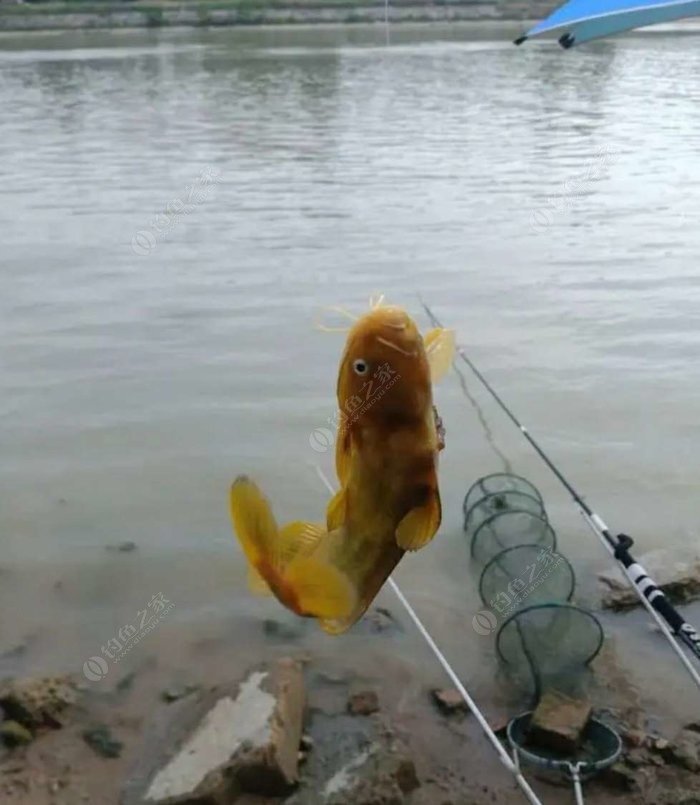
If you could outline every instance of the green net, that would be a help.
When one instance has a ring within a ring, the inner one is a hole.
[[[557,537],[548,519],[540,492],[529,482],[519,476],[500,473],[483,477],[471,487],[464,500],[465,530],[473,559],[480,569],[479,594],[486,609],[475,616],[474,627],[480,635],[496,631],[497,654],[512,683],[538,700],[545,691],[552,689],[573,696],[580,696],[588,685],[590,663],[600,649],[603,641],[602,627],[593,614],[571,603],[575,588],[575,573],[569,561],[557,551]]]
[[[589,664],[599,652],[603,642],[603,632],[599,621],[588,611],[572,605],[552,602],[522,608],[509,617],[498,630],[496,641],[497,652],[513,682],[538,700],[545,691],[553,689],[576,698],[584,695],[589,683]]]
[[[526,605],[530,606],[541,603],[558,602],[568,602],[572,597],[575,586],[575,576],[570,564],[564,557],[538,545],[527,544],[508,548],[500,552],[488,562],[482,570],[479,582],[479,592],[483,603],[504,618]]]
[[[544,505],[541,495],[534,485],[522,477],[507,473],[496,473],[484,477],[475,482],[467,493],[464,500],[463,509],[465,520],[465,530],[466,532],[471,510],[491,495],[504,492],[514,492],[534,499],[539,502],[539,512],[544,513]]]
[[[556,534],[545,518],[529,511],[506,508],[482,522],[473,533],[471,539],[471,552],[474,559],[481,563],[488,562],[504,550],[526,544],[533,545],[552,551],[556,548]]]
[[[506,490],[499,492],[489,493],[472,505],[465,514],[464,530],[471,538],[483,523],[495,516],[510,511],[517,511],[526,512],[546,520],[546,514],[542,502],[537,498],[527,493],[515,490]]]

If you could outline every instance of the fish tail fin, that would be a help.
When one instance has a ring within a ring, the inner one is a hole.
[[[260,596],[272,596],[273,593],[268,583],[260,572],[253,565],[249,564],[248,567],[248,575],[247,577],[249,590],[254,594]]]
[[[302,556],[291,562],[285,572],[285,581],[294,591],[299,610],[306,614],[322,619],[338,619],[347,617],[357,605],[357,594],[355,588],[345,574],[330,564],[315,558]]]

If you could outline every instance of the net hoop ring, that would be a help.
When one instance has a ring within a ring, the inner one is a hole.
[[[544,501],[540,492],[532,483],[523,477],[513,473],[500,472],[490,474],[481,478],[474,482],[467,492],[463,501],[463,513],[466,521],[469,511],[475,504],[467,507],[467,502],[473,490],[480,488],[483,494],[476,502],[480,502],[483,498],[496,493],[484,491],[484,483],[495,478],[513,478],[530,491],[526,492],[520,489],[500,490],[501,494],[504,491],[520,492],[523,494],[527,494],[539,501],[544,512]]]
[[[504,621],[498,631],[496,639],[496,648],[499,659],[506,665],[511,665],[502,652],[501,647],[501,640],[505,627],[516,619],[529,612],[537,610],[548,609],[566,609],[575,611],[588,618],[594,625],[598,633],[598,641],[595,649],[586,660],[584,664],[589,665],[592,660],[599,654],[604,642],[604,634],[602,626],[598,619],[592,613],[587,610],[569,603],[543,603],[529,606],[517,611]]]
[[[525,548],[534,548],[540,550],[544,550],[539,544],[524,543],[510,547],[505,549],[497,554],[488,561],[483,568],[479,577],[478,590],[480,598],[485,605],[489,605],[484,596],[483,583],[490,567],[494,564],[506,554]],[[564,603],[570,602],[575,592],[576,584],[576,578],[572,567],[566,558],[559,554],[564,561],[570,576],[570,588],[566,598],[561,602]],[[532,608],[532,606],[525,608]]]
[[[551,536],[551,545],[541,545],[542,548],[549,547],[552,551],[556,551],[557,543],[556,534],[553,529],[547,518],[533,513],[525,509],[509,509],[501,512],[497,512],[486,519],[480,524],[472,536],[470,543],[470,555],[473,560],[475,557],[475,547],[477,540],[479,534],[483,528],[491,524],[494,520],[507,514],[524,514],[543,523],[546,530]]]
[[[474,511],[480,506],[491,499],[505,495],[516,496],[522,500],[533,501],[539,509],[539,515],[542,519],[549,520],[542,501],[540,497],[518,490],[501,490],[503,491],[489,493],[477,500],[468,508],[464,514],[463,532],[469,532],[469,522]],[[515,511],[515,509],[504,509],[500,512],[495,512],[496,515],[505,511]]]
[[[614,764],[618,759],[622,751],[622,741],[619,735],[613,729],[597,719],[590,719],[586,729],[589,739],[600,744],[609,744],[605,748],[605,752],[597,761],[579,761],[551,758],[540,755],[532,750],[524,747],[523,742],[534,711],[527,711],[514,718],[508,723],[506,732],[509,745],[518,756],[533,765],[550,770],[564,772],[570,775],[574,769],[583,777],[589,777]]]

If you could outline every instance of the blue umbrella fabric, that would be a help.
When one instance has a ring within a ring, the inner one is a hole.
[[[632,29],[676,20],[682,18],[700,15],[700,0],[571,0],[514,42],[519,45],[530,38],[548,33],[561,32],[559,43],[564,49],[592,40],[608,36]]]

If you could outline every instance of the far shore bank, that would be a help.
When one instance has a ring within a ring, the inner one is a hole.
[[[182,27],[210,27],[302,24],[352,24],[384,22],[387,14],[384,3],[373,0],[232,0],[225,2],[150,3],[146,2],[95,2],[72,0],[66,2],[14,3],[0,0],[0,31],[21,31]],[[389,23],[464,22],[511,22],[529,20],[544,15],[552,7],[550,3],[501,2],[494,3],[459,0],[448,2],[426,2],[422,0],[395,0],[388,5]]]

